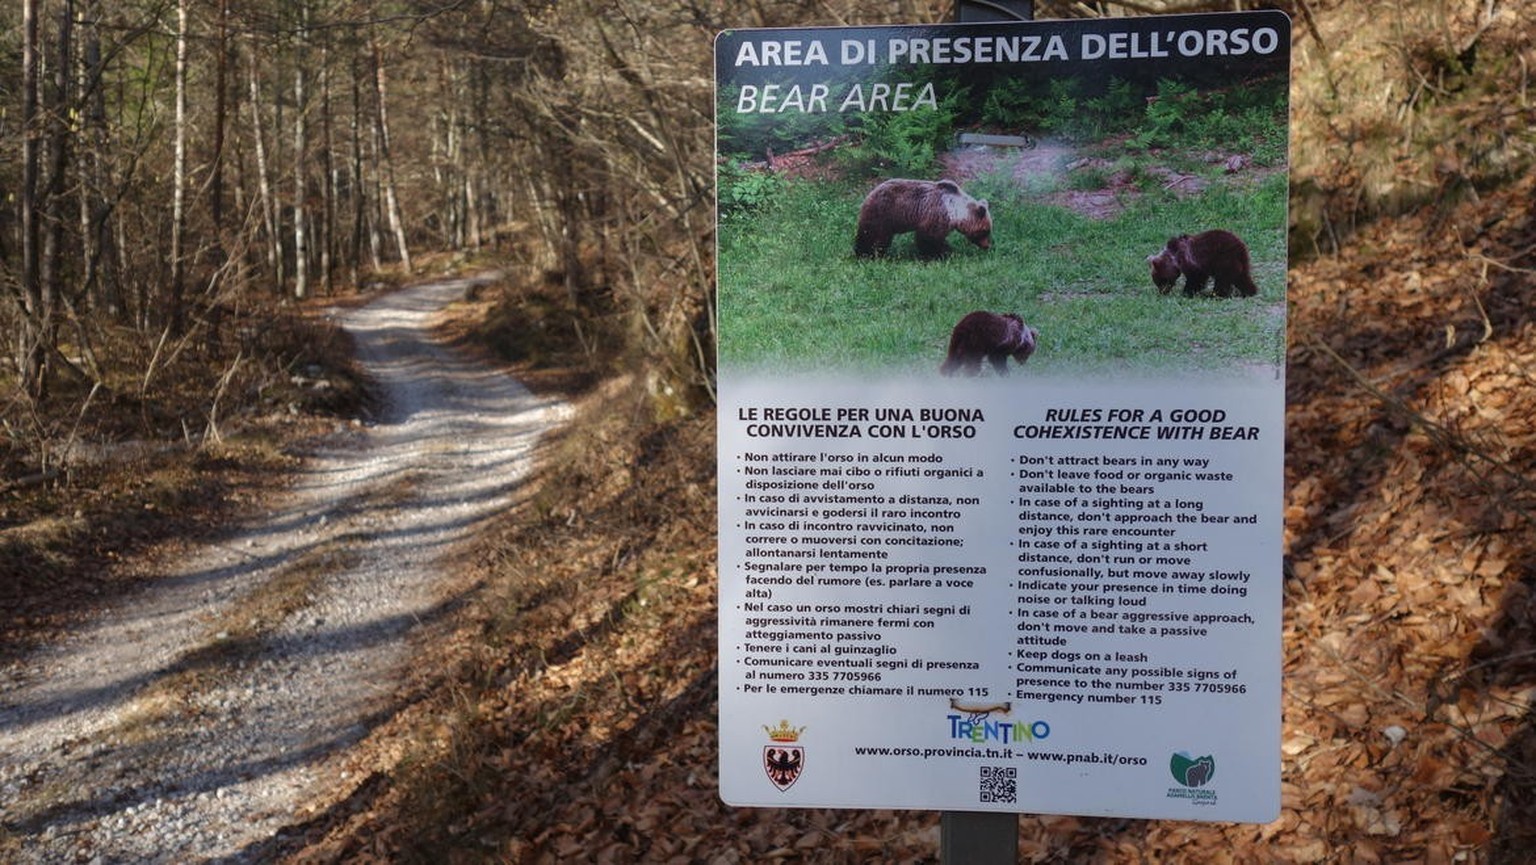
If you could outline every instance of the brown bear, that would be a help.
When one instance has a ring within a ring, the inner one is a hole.
[[[951,231],[958,231],[980,249],[990,249],[992,228],[988,202],[970,197],[952,180],[927,181],[903,179],[892,179],[883,182],[868,194],[860,209],[854,246],[856,256],[862,258],[885,256],[895,235],[914,231],[919,257],[925,259],[941,258],[951,251],[945,239]]]
[[[1024,363],[1036,349],[1038,331],[1025,325],[1020,316],[1014,313],[1001,314],[985,311],[973,311],[962,318],[952,330],[946,361],[940,367],[940,372],[948,377],[961,369],[968,369],[973,376],[980,373],[982,359],[988,360],[1000,376],[1008,374],[1007,359],[1010,355],[1020,364]]]
[[[1231,297],[1234,287],[1240,295],[1247,297],[1257,294],[1258,289],[1252,279],[1249,251],[1245,243],[1230,231],[1216,229],[1193,235],[1183,234],[1170,239],[1163,250],[1147,257],[1153,281],[1161,295],[1169,294],[1181,273],[1185,279],[1183,294],[1190,298],[1203,291],[1208,280],[1214,280],[1214,293],[1220,297]]]

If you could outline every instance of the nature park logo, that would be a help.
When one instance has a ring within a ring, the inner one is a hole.
[[[1182,786],[1169,788],[1167,798],[1186,799],[1195,805],[1215,805],[1217,798],[1216,790],[1205,788],[1213,780],[1216,769],[1216,763],[1212,754],[1195,758],[1184,752],[1176,752],[1170,758],[1170,774]]]

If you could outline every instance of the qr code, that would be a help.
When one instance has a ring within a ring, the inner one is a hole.
[[[983,803],[1015,803],[1017,799],[1017,767],[980,766],[979,771],[979,801]]]

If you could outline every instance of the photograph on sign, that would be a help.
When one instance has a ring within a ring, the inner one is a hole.
[[[1280,661],[1289,20],[1276,12],[1018,23],[726,31],[717,38],[720,790],[723,801],[740,806],[913,808],[1267,822],[1279,812]]]

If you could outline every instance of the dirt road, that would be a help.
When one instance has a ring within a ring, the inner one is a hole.
[[[427,330],[437,311],[464,294],[468,283],[457,279],[406,289],[339,315],[388,405],[378,424],[311,456],[294,490],[260,519],[182,557],[140,594],[124,599],[109,616],[55,646],[0,669],[0,858],[18,851],[22,862],[237,862],[257,860],[305,802],[338,794],[359,781],[341,770],[341,755],[387,715],[401,667],[410,663],[410,631],[455,603],[449,551],[486,519],[504,508],[526,472],[537,437],[564,417],[563,406],[536,398],[512,379],[434,344]]]

